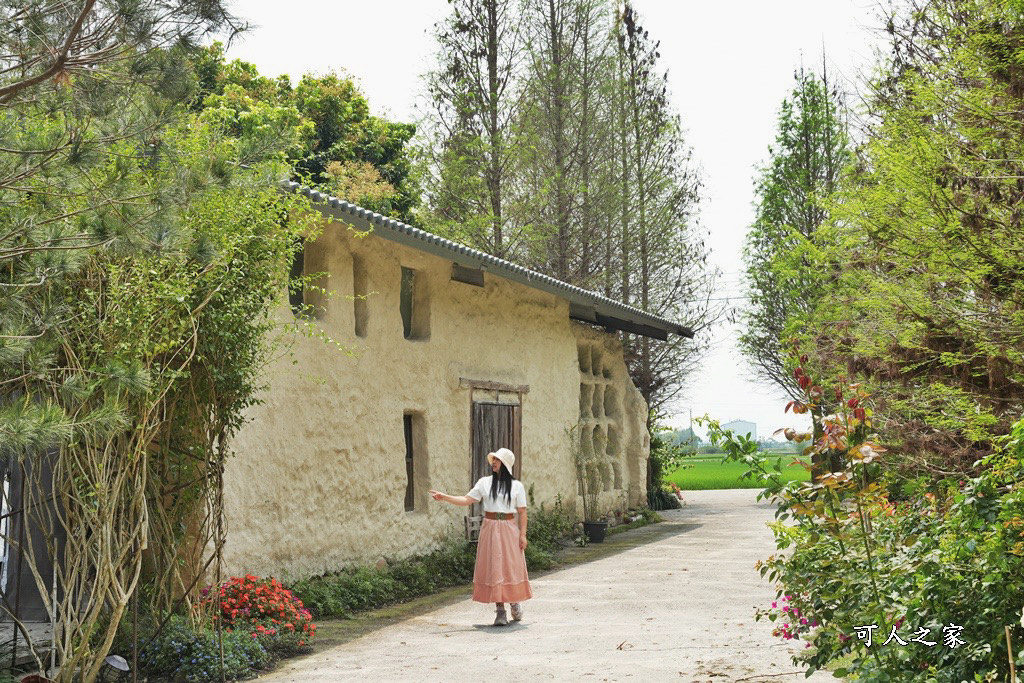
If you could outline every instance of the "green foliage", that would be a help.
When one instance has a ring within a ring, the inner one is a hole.
[[[832,470],[804,483],[782,481],[779,462],[773,464],[758,453],[754,443],[710,425],[710,437],[725,448],[729,460],[748,464],[750,475],[765,483],[759,498],[770,497],[777,503],[777,522],[771,525],[780,553],[759,564],[761,575],[777,583],[779,600],[759,610],[756,616],[780,623],[773,632],[781,638],[804,640],[811,646],[794,659],[812,671],[836,662],[844,663],[836,675],[850,675],[859,681],[940,682],[1004,680],[1008,674],[1005,628],[1009,626],[1014,643],[1024,642],[1024,628],[1019,626],[1024,589],[1019,580],[1024,571],[1024,420],[1019,420],[997,450],[977,463],[980,475],[967,479],[904,481],[894,470],[884,471],[885,449],[876,443],[869,396],[862,386],[836,387],[839,412],[819,419],[815,431],[819,437],[787,429],[789,439],[810,444],[805,451],[817,461],[832,461]],[[799,410],[810,410],[819,393],[813,381],[806,382]],[[871,648],[858,634],[858,627],[876,625]],[[908,645],[884,642],[894,630]],[[952,632],[960,638],[954,648],[947,639]],[[935,646],[912,642],[922,636]],[[1020,664],[1024,653],[1009,654]]]
[[[817,242],[816,232],[829,218],[829,199],[838,187],[841,173],[851,160],[843,98],[835,86],[829,84],[827,70],[820,76],[802,69],[795,76],[796,83],[790,97],[784,100],[779,113],[775,145],[769,149],[770,161],[761,169],[755,185],[756,215],[744,245],[745,273],[751,300],[742,314],[744,330],[739,339],[739,346],[757,376],[796,396],[798,389],[785,364],[787,330],[795,330],[808,319],[822,293],[829,272],[823,268],[808,268],[806,252]]]
[[[530,546],[535,546],[540,550],[553,554],[561,547],[564,540],[572,535],[576,522],[576,516],[565,507],[559,494],[552,506],[548,509],[543,503],[538,507],[531,507],[528,512],[528,521],[527,536]]]
[[[285,160],[304,135],[294,109],[251,101],[232,90],[199,115],[187,108],[199,81],[188,67],[192,40],[231,22],[218,3],[98,3],[85,6],[84,34],[99,32],[95,43],[74,42],[64,69],[33,83],[13,81],[55,58],[51,45],[64,45],[63,23],[78,14],[52,11],[28,32],[18,22],[40,19],[35,5],[0,27],[0,43],[5,44],[0,115],[0,220],[4,225],[0,251],[0,456],[28,465],[27,500],[60,500],[59,516],[44,503],[26,508],[26,524],[67,540],[53,566],[61,589],[52,610],[62,636],[55,644],[61,679],[94,681],[140,580],[153,610],[163,614],[184,593],[205,559],[196,549],[216,547],[219,475],[229,453],[227,444],[262,385],[262,370],[274,351],[272,311],[284,290],[296,239],[307,231],[302,198],[281,196],[275,184],[290,173]],[[47,481],[35,463],[48,451],[54,479]],[[39,45],[46,46],[38,61],[17,67]],[[6,49],[30,36],[41,43]],[[147,550],[148,571],[142,576],[143,550]]]
[[[340,572],[294,582],[291,586],[293,593],[318,617],[345,618],[356,612],[370,610],[437,592],[446,588],[472,582],[475,565],[476,544],[453,541],[430,553],[387,562],[385,567],[359,566],[348,568]],[[545,570],[554,566],[554,555],[562,546],[563,541],[573,533],[576,519],[559,498],[550,508],[543,505],[529,508],[528,543],[525,553],[529,570]]]
[[[787,316],[786,329],[802,335],[811,368],[835,381],[841,374],[865,378],[886,413],[883,435],[907,455],[908,474],[929,473],[938,478],[951,471],[970,476],[973,463],[991,450],[993,438],[1006,433],[1024,403],[1024,282],[1020,211],[1024,150],[1017,114],[1024,106],[1019,56],[1024,40],[1024,23],[1018,2],[935,0],[891,19],[892,57],[870,85],[868,134],[846,179],[828,206],[831,220],[820,229],[814,242],[798,249],[791,271],[801,278],[826,282],[811,312]]]
[[[546,570],[554,566],[555,556],[567,539],[572,537],[576,524],[576,515],[564,506],[560,495],[556,497],[555,503],[549,509],[543,503],[538,507],[532,506],[533,498],[531,485],[530,496],[531,507],[528,512],[528,521],[527,534],[528,544],[525,552],[528,570]]]
[[[193,57],[199,77],[201,99],[196,106],[205,115],[227,120],[235,131],[250,130],[260,133],[257,140],[280,131],[290,139],[285,158],[293,165],[296,177],[343,199],[414,225],[420,191],[413,169],[413,157],[408,145],[416,130],[415,125],[392,122],[371,115],[369,104],[352,79],[332,73],[319,76],[307,74],[293,88],[285,75],[274,80],[261,75],[253,65],[239,60],[226,62],[223,44],[215,43]]]
[[[550,569],[555,566],[556,562],[553,553],[544,550],[539,547],[529,544],[524,552],[526,563],[529,571],[541,571]]]
[[[391,562],[384,568],[362,566],[346,569],[340,572],[294,582],[291,586],[292,591],[317,617],[345,618],[354,612],[374,609],[438,591],[442,589],[472,581],[475,562],[475,547],[470,543],[453,542],[431,553]]]
[[[650,443],[649,473],[648,504],[652,510],[678,509],[682,505],[674,493],[667,490],[669,484],[667,476],[683,467],[690,467],[684,464],[686,456],[692,452],[688,444],[674,442],[670,436],[670,428],[656,426],[653,431]]]
[[[237,680],[250,678],[269,663],[270,657],[258,639],[243,631],[223,631],[220,635],[208,625],[195,630],[184,617],[172,616],[160,633],[139,652],[139,666],[146,675],[188,683],[214,683],[222,680],[221,643],[223,644],[223,673],[226,680]]]

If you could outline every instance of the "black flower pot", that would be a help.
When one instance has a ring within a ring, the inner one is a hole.
[[[584,521],[583,524],[585,534],[589,542],[594,543],[601,543],[604,541],[609,523],[606,521]]]

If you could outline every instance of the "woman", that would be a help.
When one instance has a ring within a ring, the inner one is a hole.
[[[496,604],[495,626],[508,624],[504,603],[511,602],[511,616],[514,621],[521,621],[523,614],[521,602],[532,597],[525,560],[524,551],[527,545],[527,517],[525,489],[520,481],[514,479],[511,474],[515,460],[513,452],[505,447],[486,455],[494,474],[480,479],[466,496],[454,496],[431,490],[431,496],[436,500],[443,500],[459,506],[466,506],[483,501],[484,518],[479,537],[474,576],[473,601]],[[514,519],[518,512],[518,526]]]

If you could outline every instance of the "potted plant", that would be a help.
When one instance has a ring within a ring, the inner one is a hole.
[[[606,456],[603,448],[595,448],[589,429],[581,422],[570,428],[569,433],[571,448],[576,467],[576,471],[583,502],[584,518],[583,523],[584,533],[589,541],[595,543],[603,543],[609,523],[599,512],[599,497],[601,490],[601,468],[605,463]]]

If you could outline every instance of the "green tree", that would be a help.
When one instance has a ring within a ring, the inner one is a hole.
[[[697,207],[700,197],[700,179],[683,136],[681,121],[670,105],[667,73],[659,71],[659,43],[653,39],[630,2],[619,7],[611,36],[615,45],[615,73],[612,85],[614,114],[612,120],[613,137],[611,158],[618,171],[615,205],[618,209],[617,285],[611,288],[614,296],[625,303],[666,318],[683,321],[698,333],[718,321],[723,309],[711,296],[718,271],[707,263],[708,251],[704,238],[706,233],[697,220]],[[664,415],[682,390],[687,376],[696,371],[705,345],[678,337],[657,343],[648,337],[625,335],[627,362],[633,380],[650,407],[648,427]]]
[[[518,154],[518,124],[522,92],[521,72],[524,53],[522,30],[523,6],[519,0],[452,0],[452,13],[436,27],[435,35],[439,49],[437,66],[427,77],[427,88],[432,110],[428,159],[432,230],[499,257],[507,257],[519,248],[525,219],[517,212],[514,180],[521,167]]]
[[[57,340],[52,331],[67,318],[66,302],[52,294],[65,278],[79,270],[94,250],[160,249],[175,238],[174,217],[187,189],[178,192],[124,181],[138,164],[137,154],[155,152],[154,136],[174,118],[173,102],[187,98],[195,85],[183,68],[187,46],[213,31],[237,28],[237,23],[218,2],[120,3],[88,1],[80,2],[0,2],[0,193],[5,228],[0,236],[0,260],[5,284],[0,291],[0,361],[5,369],[0,388],[0,430],[5,444],[15,449],[56,447],[68,442],[74,426],[67,416],[31,401],[16,409],[9,403],[15,395],[24,396],[20,382],[50,368]],[[179,45],[175,50],[158,49],[167,44]]]
[[[55,626],[54,651],[59,669],[49,673],[61,681],[95,681],[130,601],[147,582],[144,598],[158,608],[192,592],[196,578],[221,554],[220,475],[228,453],[227,442],[255,398],[273,324],[269,314],[285,286],[293,246],[304,225],[281,222],[301,207],[300,198],[280,195],[275,183],[288,176],[287,154],[301,142],[302,127],[295,109],[248,101],[230,92],[198,114],[187,110],[199,82],[189,65],[197,39],[237,25],[217,2],[83,2],[0,3],[0,93],[0,370],[0,453],[6,473],[25,483],[18,527],[41,530],[45,543],[39,546],[31,535],[5,534],[4,543],[20,552]],[[38,570],[52,564],[59,591],[49,592],[51,576]],[[32,648],[40,672],[48,668],[48,657]],[[142,572],[147,547],[152,571]]]
[[[369,104],[352,79],[332,73],[320,76],[307,74],[293,87],[286,75],[272,79],[261,75],[253,65],[240,60],[226,61],[223,44],[215,43],[197,54],[193,59],[201,91],[195,107],[220,106],[226,98],[242,109],[257,104],[293,109],[298,112],[304,127],[298,144],[288,151],[288,159],[294,166],[294,177],[361,206],[412,224],[417,224],[416,210],[420,202],[420,191],[409,144],[416,131],[415,125],[388,121],[370,114]]]
[[[794,76],[796,83],[792,92],[783,102],[779,112],[775,145],[769,149],[769,161],[760,171],[755,184],[756,210],[755,219],[748,232],[743,253],[750,301],[740,316],[744,329],[739,339],[739,347],[758,378],[775,385],[795,400],[803,393],[786,362],[788,352],[787,339],[809,320],[823,293],[828,273],[812,267],[807,251],[813,248],[818,230],[829,218],[829,201],[839,185],[844,169],[853,160],[842,94],[830,82],[825,67],[820,75],[801,69]]]
[[[571,283],[593,289],[654,314],[679,320],[701,331],[718,319],[722,309],[711,302],[715,271],[707,265],[707,248],[696,215],[700,182],[681,132],[681,122],[669,104],[666,74],[658,72],[658,44],[650,38],[631,5],[599,0],[531,0],[515,6],[490,0],[455,2],[452,14],[439,28],[440,66],[427,79],[434,110],[429,152],[430,228],[485,251],[518,260]],[[633,379],[656,415],[663,413],[682,388],[685,377],[696,369],[702,347],[677,339],[662,342],[626,335],[627,360]],[[514,8],[517,22],[509,25]]]
[[[613,182],[609,172],[608,121],[611,112],[607,104],[612,70],[608,4],[602,0],[532,0],[527,6],[525,26],[528,65],[525,70],[522,126],[525,145],[524,182],[530,189],[529,212],[532,224],[528,261],[539,270],[574,284],[591,287],[601,284],[597,278],[602,237],[608,233],[600,224],[609,222],[606,210]]]
[[[890,19],[894,57],[873,84],[869,104],[875,118],[848,184],[834,204],[820,259],[810,268],[825,269],[830,262],[843,265],[815,312],[815,325],[807,332],[820,365],[860,375],[876,386],[875,395],[887,411],[886,436],[915,456],[906,465],[926,467],[932,472],[967,471],[1024,408],[1024,245],[1019,204],[1024,196],[1024,145],[1018,131],[1018,112],[1024,109],[1024,87],[1018,59],[1024,46],[1024,5],[1018,2],[935,0],[909,15]]]

